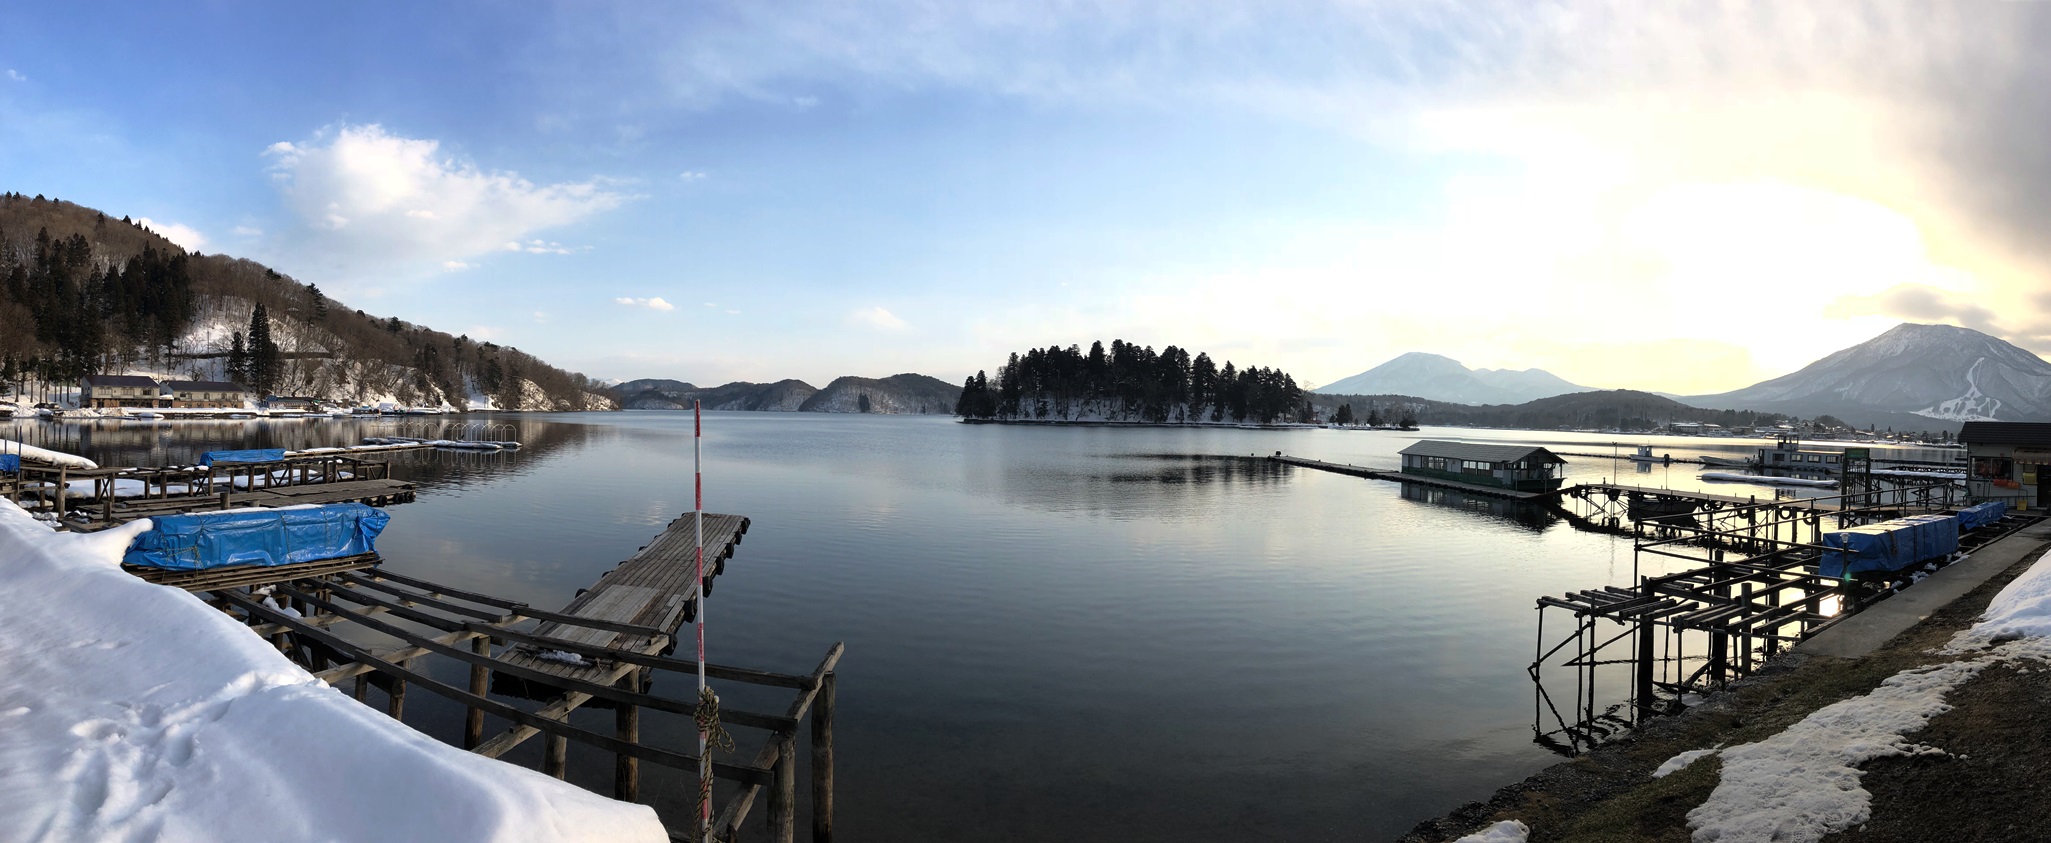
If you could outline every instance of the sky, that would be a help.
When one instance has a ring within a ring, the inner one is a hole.
[[[1333,382],[1412,350],[1444,354],[1476,368],[1542,368],[1582,385],[1698,394],[1743,388],[1909,321],[1956,323],[2051,353],[2051,143],[2050,3],[1227,2],[605,2],[276,4],[217,3],[0,4],[0,189],[53,196],[147,223],[189,249],[258,259],[352,307],[508,345],[601,379],[664,377],[708,384],[920,372],[956,382],[1020,349],[1118,339],[1284,369],[1309,385]]]

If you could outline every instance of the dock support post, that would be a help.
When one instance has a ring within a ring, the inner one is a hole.
[[[387,710],[388,715],[395,720],[402,720],[407,686],[406,682],[401,676],[394,675],[389,678],[391,682]],[[410,669],[414,660],[409,659],[399,662],[400,667]]]
[[[836,688],[836,678],[834,672],[827,672],[822,677],[813,705],[811,716],[811,755],[812,835],[813,843],[831,843],[833,835],[834,765],[833,722]]]
[[[1641,614],[1637,629],[1636,686],[1637,704],[1641,717],[1648,717],[1656,713],[1654,709],[1654,645],[1656,629],[1648,614]],[[1653,596],[1654,592],[1650,583],[1645,581],[1640,587],[1641,595],[1648,598]]]
[[[794,731],[777,735],[779,746],[779,756],[773,768],[773,783],[770,789],[767,810],[767,818],[771,840],[775,843],[794,843],[795,831],[795,757],[796,741]]]
[[[566,777],[567,763],[567,738],[553,733],[546,733],[544,737],[543,773],[562,780]]]
[[[471,707],[466,710],[463,748],[472,751],[483,742],[484,712],[479,708]],[[489,669],[482,665],[472,665],[470,672],[469,692],[473,695],[483,697],[487,695],[489,684]],[[491,649],[491,639],[483,635],[472,640],[472,653],[489,657]]]
[[[624,753],[616,754],[615,781],[615,798],[621,801],[634,802],[638,800],[638,759]],[[620,702],[616,709],[616,737],[627,743],[639,745],[640,706]],[[631,674],[620,682],[624,690],[637,693],[643,689],[642,679],[650,672],[646,667]]]

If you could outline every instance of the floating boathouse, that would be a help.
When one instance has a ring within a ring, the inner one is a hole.
[[[1433,440],[1421,440],[1401,450],[1403,474],[1478,485],[1495,486],[1522,492],[1551,492],[1559,489],[1563,480],[1562,467],[1567,461],[1542,447],[1523,445],[1499,445]]]

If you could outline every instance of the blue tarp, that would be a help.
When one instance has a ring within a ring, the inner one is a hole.
[[[19,472],[21,467],[21,462],[19,454],[0,454],[0,472]]]
[[[389,513],[361,504],[349,503],[279,510],[249,509],[152,517],[153,530],[137,535],[123,559],[124,564],[179,570],[196,570],[245,565],[275,566],[375,552],[374,540],[390,520]]]
[[[1895,520],[1823,534],[1822,544],[1835,549],[1824,551],[1817,573],[1826,577],[1844,579],[1863,573],[1889,573],[1901,571],[1922,562],[1943,557],[1957,550],[1959,526],[1957,517],[1949,515],[1926,515]]]
[[[1961,510],[1958,514],[1961,530],[1976,529],[1999,521],[2006,515],[2006,502],[1996,500],[1975,505]]]
[[[222,463],[253,463],[281,461],[285,458],[286,449],[255,449],[245,450],[208,451],[202,454],[199,464],[209,466]]]

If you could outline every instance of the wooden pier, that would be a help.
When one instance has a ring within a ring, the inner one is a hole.
[[[413,483],[391,479],[389,463],[345,453],[320,453],[262,462],[220,464],[209,469],[199,466],[158,468],[107,467],[84,469],[50,466],[26,465],[0,489],[19,506],[26,497],[29,509],[51,512],[62,520],[68,515],[83,515],[89,523],[61,522],[74,529],[101,529],[145,517],[246,507],[276,508],[289,506],[351,502],[382,506],[411,502],[417,491]],[[72,492],[71,483],[90,481],[92,492]],[[137,494],[120,494],[122,484],[140,484]]]
[[[662,748],[645,742],[641,718],[651,713],[683,718],[672,734],[696,734],[694,718],[708,714],[699,701],[651,694],[653,675],[666,672],[679,684],[695,680],[698,663],[664,655],[746,533],[750,519],[734,515],[705,514],[706,581],[691,577],[692,521],[688,513],[556,612],[384,570],[376,557],[356,557],[272,568],[147,573],[145,578],[194,591],[252,626],[320,678],[403,720],[409,688],[423,690],[465,708],[461,746],[494,759],[538,735],[543,737],[541,772],[566,779],[570,744],[614,755],[610,795],[629,801],[650,801],[639,780],[643,762],[673,768],[692,780],[701,760],[693,747]],[[706,663],[705,675],[716,684],[743,684],[788,690],[791,703],[777,710],[760,712],[721,705],[709,714],[738,736],[757,735],[712,764],[725,798],[715,794],[715,838],[735,841],[759,801],[770,840],[791,843],[797,836],[799,766],[809,764],[812,840],[830,842],[833,827],[835,670],[845,648],[835,643],[812,670],[793,674]],[[606,733],[571,724],[571,713],[594,701],[614,709],[613,729]],[[468,666],[468,682],[461,686],[437,680],[420,662],[441,658]],[[372,650],[351,629],[396,639],[396,645]],[[293,610],[281,611],[248,590],[257,584]],[[672,830],[672,839],[695,839],[695,828]],[[528,702],[536,688],[548,689],[539,708]],[[669,800],[696,801],[696,786]],[[800,732],[809,735],[809,753],[799,753]]]

